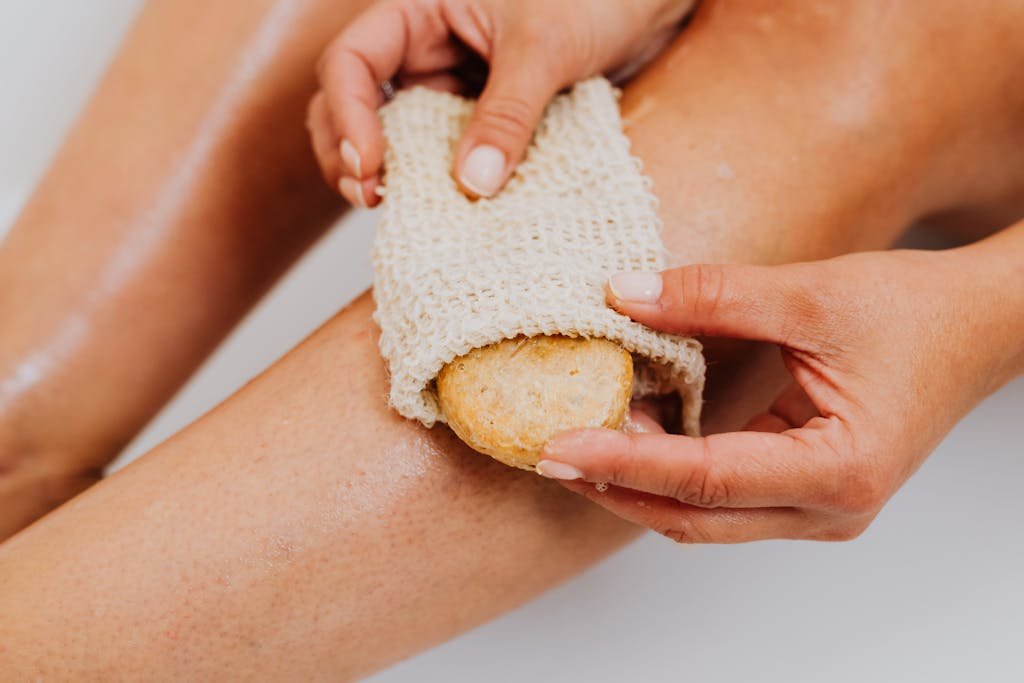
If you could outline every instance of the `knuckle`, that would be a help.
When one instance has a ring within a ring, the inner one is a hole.
[[[704,527],[684,518],[668,521],[655,529],[662,535],[679,544],[702,544],[715,542],[714,540]]]
[[[803,275],[783,284],[787,315],[781,333],[781,343],[786,346],[803,348],[822,353],[839,350],[840,344],[836,341],[847,338],[850,327],[860,327],[864,318],[863,312],[857,310],[852,298],[837,293],[835,279],[823,280],[820,274],[808,275],[809,271],[796,269],[790,272]]]
[[[815,492],[805,502],[813,507],[841,515],[846,518],[855,518],[875,515],[888,499],[895,487],[893,479],[885,469],[879,467],[876,461],[863,455],[864,449],[854,443],[849,432],[842,428],[832,428],[825,433],[815,432],[815,438],[804,442],[804,447],[813,459],[816,485]],[[840,424],[835,422],[830,427]]]
[[[682,529],[676,528],[666,528],[659,531],[660,534],[679,544],[694,542],[689,537],[685,535]]]
[[[330,70],[342,59],[342,55],[347,49],[346,45],[342,41],[342,37],[331,42],[323,51],[317,61],[315,67],[316,76],[321,85],[325,85],[330,82]]]
[[[827,305],[822,294],[815,290],[804,287],[790,287],[785,295],[787,314],[783,317],[779,342],[786,347],[806,347],[806,341],[820,341],[821,335],[817,333],[808,335],[805,331],[810,330],[820,331],[827,322],[829,314]]]
[[[790,285],[786,294],[786,301],[793,314],[791,318],[806,320],[812,324],[818,324],[826,320],[832,313],[834,308],[823,288],[801,283],[797,285]]]
[[[626,443],[626,447],[617,453],[611,460],[609,464],[608,475],[611,482],[624,485],[633,480],[638,464],[638,455],[637,446],[635,438],[630,437]]]
[[[719,477],[714,475],[714,470],[706,473],[702,481],[697,502],[695,503],[702,507],[711,508],[728,507],[730,501],[730,497],[728,489],[724,481]]]
[[[706,439],[700,439],[701,451],[701,459],[700,464],[692,468],[688,475],[676,481],[673,488],[667,488],[674,492],[674,497],[681,502],[705,508],[727,507],[731,499],[728,486],[724,479],[720,468],[716,466],[713,456]]]
[[[546,18],[542,18],[535,15],[519,20],[515,29],[515,40],[523,47],[542,51],[549,55],[561,53],[565,42],[564,27]]]
[[[870,519],[866,521],[846,522],[842,524],[830,526],[819,531],[816,537],[817,540],[828,542],[849,542],[855,540],[861,536],[870,525]]]
[[[505,137],[521,140],[527,140],[532,136],[534,123],[536,116],[535,107],[526,100],[520,97],[508,95],[495,95],[480,105],[476,118],[479,125],[487,129],[493,133],[497,133]]]
[[[674,270],[675,277],[671,277],[665,284],[668,297],[663,297],[661,304],[664,309],[686,311],[696,324],[693,332],[700,333],[704,332],[701,321],[713,319],[726,301],[726,269],[720,264],[699,264]]]
[[[850,461],[838,467],[837,483],[833,494],[832,509],[846,515],[857,517],[876,513],[887,500],[889,489],[884,477],[861,461]]]

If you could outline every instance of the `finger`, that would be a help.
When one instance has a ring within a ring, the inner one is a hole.
[[[344,154],[347,173],[357,179],[366,179],[377,175],[381,170],[384,142],[376,110],[384,102],[379,84],[390,79],[404,67],[412,74],[446,69],[453,65],[458,51],[447,43],[448,30],[434,3],[413,3],[390,1],[376,4],[361,15],[327,48],[319,66],[319,75],[340,145],[347,143]]]
[[[781,433],[743,432],[719,434],[701,438],[664,434],[630,434],[608,429],[588,429],[558,435],[548,443],[537,466],[538,473],[554,478],[606,482],[708,508],[804,507],[824,508],[834,501],[842,481],[838,475],[840,461],[835,457],[837,438],[830,434],[836,422],[820,418],[805,428]]]
[[[666,49],[678,36],[682,28],[681,24],[676,23],[661,30],[650,38],[633,57],[607,74],[607,79],[617,86],[621,86],[638,73]]]
[[[541,57],[546,51],[516,35],[496,46],[486,86],[474,107],[473,113],[456,150],[454,175],[462,189],[472,196],[491,197],[504,185],[516,165],[522,158],[543,112],[549,101],[565,84],[558,70],[543,62]]]
[[[787,425],[787,429],[801,427],[820,415],[819,411],[802,387],[794,381],[780,394],[770,407],[769,412],[777,417]]]
[[[308,108],[306,124],[310,135],[312,147],[323,177],[328,184],[333,187],[337,184],[342,174],[342,161],[338,147],[335,143],[337,138],[333,130],[323,91],[318,91],[312,99]]]
[[[784,420],[776,415],[769,413],[763,413],[753,417],[743,426],[743,431],[782,433],[792,427]]]
[[[338,188],[342,195],[354,206],[360,208],[374,208],[380,201],[380,196],[375,192],[379,182],[379,177],[358,180],[348,176],[343,176],[338,183]]]
[[[634,433],[664,433],[665,431],[658,421],[658,407],[650,400],[638,400],[633,402],[622,429],[627,432]]]
[[[802,426],[816,417],[820,417],[820,412],[799,383],[793,382],[779,396],[773,403],[767,413],[757,415],[750,419],[744,427],[744,431],[774,432],[779,433]]]
[[[650,399],[641,399],[631,403],[630,409],[621,428],[623,432],[634,434],[664,434],[665,430],[658,421],[659,407],[655,401]],[[574,468],[564,470],[565,465],[548,460],[538,463],[537,471],[544,476],[551,478],[575,478],[579,475]]]
[[[688,505],[672,499],[613,486],[599,487],[589,483],[569,481],[561,483],[566,487],[594,502],[627,521],[651,529],[679,543],[736,543],[772,539],[797,539],[818,538],[823,527],[815,514],[792,508],[709,509]]]
[[[752,417],[744,427],[744,431],[764,431],[780,433],[792,429],[801,427],[816,417],[820,417],[820,412],[799,383],[793,382],[774,400],[767,413]]]
[[[608,301],[615,309],[650,327],[678,334],[717,336],[764,341],[796,348],[803,348],[814,343],[821,335],[828,317],[822,291],[812,284],[817,281],[828,281],[827,277],[809,278],[809,268],[822,269],[823,264],[803,264],[792,266],[696,265],[667,270],[660,273],[640,272],[619,273],[609,280],[607,290]]]
[[[446,72],[435,72],[426,74],[400,74],[399,79],[403,88],[410,88],[420,86],[436,91],[445,92],[456,94],[461,93],[463,85],[459,79],[453,74]]]

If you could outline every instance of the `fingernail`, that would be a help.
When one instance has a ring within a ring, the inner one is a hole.
[[[356,149],[349,140],[343,139],[341,143],[340,150],[341,157],[349,172],[357,178],[362,178],[361,165],[361,157]]]
[[[474,193],[482,197],[490,197],[496,193],[500,186],[506,162],[504,153],[496,147],[489,145],[480,145],[473,149],[464,161],[460,177],[460,182]]]
[[[662,290],[662,279],[660,273],[648,272],[623,272],[615,275],[609,279],[608,284],[613,296],[622,301],[641,303],[653,303],[658,301]]]
[[[339,182],[339,190],[348,198],[352,198],[357,206],[361,208],[367,208],[368,205],[364,196],[361,183],[350,177],[343,177]]]
[[[537,474],[549,478],[563,480],[577,480],[583,478],[583,473],[577,468],[568,464],[550,460],[541,460],[536,467]]]

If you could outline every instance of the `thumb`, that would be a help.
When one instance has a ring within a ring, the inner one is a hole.
[[[544,52],[526,45],[526,49],[512,48],[503,51],[498,47],[495,51],[486,85],[475,107],[456,151],[454,175],[462,189],[472,196],[491,197],[501,189],[524,154],[547,104],[563,85],[548,66],[537,59]]]
[[[820,337],[829,313],[824,288],[814,286],[813,281],[828,282],[827,278],[809,278],[810,270],[821,264],[802,264],[782,266],[719,265],[693,265],[659,272],[621,272],[609,280],[607,289],[608,301],[618,311],[649,327],[676,334],[715,336],[762,341],[794,348],[809,348]]]

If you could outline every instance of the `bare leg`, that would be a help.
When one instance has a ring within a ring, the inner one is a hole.
[[[163,672],[169,678],[313,678],[363,675],[502,612],[580,569],[624,542],[634,531],[534,475],[512,471],[466,451],[443,429],[428,431],[392,416],[383,406],[384,380],[365,296],[225,404],[139,461],[0,547],[0,638],[10,668],[24,673],[45,671],[78,676]],[[635,123],[629,130],[666,203],[669,242],[683,260],[793,260],[888,243],[919,212],[933,210],[925,189],[877,203],[902,170],[861,167],[885,155],[884,144],[843,158],[835,153],[848,148],[851,126],[826,121],[797,132],[792,119],[836,76],[823,66],[819,84],[808,76],[788,94],[792,106],[764,108],[764,84],[777,79],[788,49],[803,56],[808,45],[835,44],[821,30],[839,31],[839,20],[813,30],[740,36],[776,56],[739,68],[716,68],[734,58],[735,43],[712,41],[710,31],[741,31],[743,9],[713,14],[631,90],[628,101]],[[751,137],[719,174],[723,150],[732,149],[739,113],[760,110]],[[797,138],[805,164],[795,166],[785,153]],[[944,191],[954,191],[923,171],[915,180]],[[745,417],[721,402],[712,407],[731,420]],[[885,119],[893,128],[921,123]],[[897,129],[879,143],[905,139]]]
[[[172,394],[248,308],[339,215],[343,204],[320,182],[303,126],[306,104],[314,88],[314,63],[325,42],[367,2],[256,0],[152,0],[144,10],[93,99],[0,251],[0,539],[97,479],[100,470]]]

